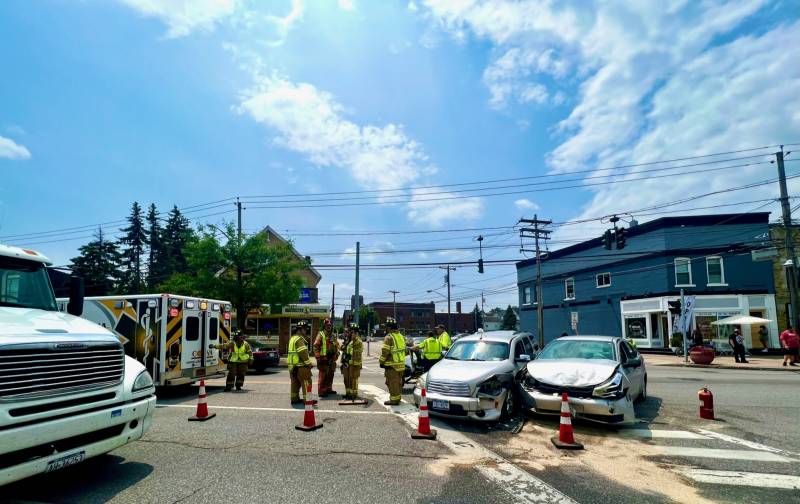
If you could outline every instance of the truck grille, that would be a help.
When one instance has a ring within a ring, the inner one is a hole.
[[[19,345],[0,348],[0,399],[19,399],[31,396],[44,396],[114,385],[122,382],[124,371],[124,352],[120,345],[115,343],[65,343],[49,344]]]
[[[432,380],[427,385],[427,391],[433,393],[449,396],[460,397],[469,397],[471,396],[469,384],[463,382],[444,380]]]

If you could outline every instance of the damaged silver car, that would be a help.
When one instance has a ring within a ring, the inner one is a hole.
[[[605,336],[568,336],[551,341],[526,367],[521,380],[522,387],[521,402],[535,413],[559,415],[562,393],[566,392],[569,397],[569,406],[573,417],[610,424],[624,424],[636,422],[633,401],[646,399],[647,393],[647,375],[644,361],[641,355],[622,338]]]

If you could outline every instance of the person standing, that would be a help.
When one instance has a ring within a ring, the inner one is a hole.
[[[452,346],[452,342],[451,338],[449,334],[446,330],[444,324],[440,324],[436,327],[436,331],[438,335],[438,339],[441,346],[443,352],[447,352],[450,348]]]
[[[342,372],[346,390],[345,399],[358,400],[358,391],[359,381],[362,365],[363,343],[360,336],[358,323],[351,323],[345,333],[345,346],[342,357]]]
[[[740,363],[748,363],[745,356],[744,338],[741,334],[740,330],[738,327],[734,329],[734,331],[729,337],[729,343],[733,349],[734,356],[735,362]]]
[[[797,362],[800,358],[800,338],[791,325],[781,334],[779,339],[784,355],[783,366],[787,366],[787,363],[792,366],[797,366]]]
[[[290,338],[288,345],[287,363],[290,377],[290,404],[296,404],[303,403],[306,396],[308,387],[311,385],[312,373],[311,374],[312,365],[308,351],[307,342],[308,323],[305,321],[300,321],[297,325],[296,330],[296,334]],[[303,399],[299,398],[301,390]]]
[[[386,384],[389,391],[390,396],[389,400],[384,402],[384,405],[399,405],[402,397],[402,391],[403,375],[405,368],[405,362],[406,346],[404,337],[398,330],[398,326],[395,320],[391,317],[387,317],[386,322],[387,333],[384,339],[381,354],[379,358],[380,367],[384,368]]]
[[[439,341],[435,336],[434,331],[428,331],[426,339],[416,346],[412,347],[412,350],[417,350],[421,351],[421,362],[424,372],[426,372],[436,363],[441,360],[443,356],[442,347]]]
[[[333,379],[339,354],[338,347],[338,341],[333,333],[332,323],[330,319],[325,319],[322,330],[318,334],[314,342],[313,346],[319,372],[318,381],[318,389],[320,398],[337,392],[332,389]]]
[[[758,332],[758,338],[763,348],[762,352],[767,352],[768,348],[769,340],[769,331],[764,325],[760,325]]]
[[[244,339],[243,333],[238,329],[233,331],[234,340],[221,344],[213,344],[209,347],[225,350],[230,352],[228,360],[228,374],[226,380],[225,392],[231,391],[235,384],[236,391],[241,391],[249,365],[253,359],[252,350],[250,346]]]

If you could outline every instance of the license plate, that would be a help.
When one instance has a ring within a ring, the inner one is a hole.
[[[81,451],[76,453],[75,453],[50,461],[47,466],[46,472],[50,472],[62,469],[63,468],[80,463],[85,459],[85,451]]]
[[[432,409],[443,410],[449,410],[450,408],[449,401],[443,400],[432,400]]]

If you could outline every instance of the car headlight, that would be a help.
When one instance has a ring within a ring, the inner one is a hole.
[[[497,396],[501,394],[503,390],[503,386],[500,381],[494,378],[488,380],[481,384],[477,393],[492,396]]]
[[[150,388],[154,387],[154,383],[152,378],[146,370],[144,370],[138,375],[133,384],[132,392],[136,392]]]
[[[625,392],[623,386],[623,375],[617,371],[610,379],[594,388],[593,392],[593,396],[603,398],[619,399],[624,396]]]

